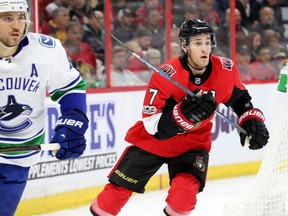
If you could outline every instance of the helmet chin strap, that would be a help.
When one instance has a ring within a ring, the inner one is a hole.
[[[11,50],[15,48],[17,45],[10,47],[6,47],[8,46],[4,45],[2,41],[0,41],[0,46],[4,47],[3,48]]]
[[[5,46],[1,40],[0,43],[0,48],[4,48],[5,50],[1,55],[0,57],[3,58],[1,59],[8,63],[11,63],[11,56],[15,53],[16,49],[14,48],[17,48],[17,45],[12,47],[7,47],[6,44]]]

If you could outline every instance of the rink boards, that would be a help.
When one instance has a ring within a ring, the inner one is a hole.
[[[127,145],[123,139],[126,132],[141,116],[142,101],[145,93],[142,89],[138,91],[131,91],[90,94],[87,95],[87,115],[89,119],[89,128],[86,134],[87,143],[87,147],[83,156],[73,160],[59,161],[52,158],[44,151],[41,162],[31,167],[28,184],[23,196],[23,199],[16,214],[20,216],[30,215],[59,210],[89,204],[107,181],[106,177],[124,149]],[[257,151],[250,151],[247,146],[241,148],[238,132],[233,127],[218,116],[214,118],[213,137],[213,142],[209,165],[208,179],[215,179],[231,177],[256,173],[260,165],[265,149]],[[276,83],[271,84],[258,84],[248,85],[249,90],[252,97],[254,106],[260,108],[265,115],[267,128],[271,130],[277,126],[277,115],[286,101],[286,94],[282,93],[276,91]],[[47,109],[46,142],[48,142],[48,138],[52,136],[55,123],[59,115],[59,107],[47,97]],[[147,185],[146,190],[154,190],[168,187],[168,180],[165,166],[163,166]],[[221,105],[218,111],[222,113],[234,122],[237,122],[237,116],[231,110]]]

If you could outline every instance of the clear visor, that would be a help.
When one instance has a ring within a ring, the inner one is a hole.
[[[25,23],[29,22],[29,14],[26,12],[2,12],[4,13],[0,13],[0,18],[1,22],[7,22],[7,23],[16,21],[21,22],[25,22]]]

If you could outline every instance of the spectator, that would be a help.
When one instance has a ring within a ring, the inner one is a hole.
[[[282,24],[283,24],[283,17],[282,13],[281,4],[280,5],[279,1],[275,0],[264,0],[263,3],[265,5],[271,7],[274,11],[274,18],[278,25],[284,30],[284,28]]]
[[[230,47],[231,31],[230,26],[231,28],[231,11],[229,7],[225,12],[225,17],[223,25],[222,24],[216,34],[217,38],[217,41],[219,45],[219,47],[221,47],[223,52],[225,52],[229,57],[230,53]],[[241,15],[238,9],[236,7],[235,9],[235,13],[236,31],[236,38],[237,40],[246,41],[247,37],[248,37],[249,33],[247,29],[241,25]]]
[[[41,33],[49,35],[55,37],[60,40],[62,44],[64,44],[66,40],[66,28],[70,22],[69,11],[67,8],[60,6],[51,13],[51,18],[48,23],[44,22],[41,28]]]
[[[133,55],[129,53],[127,53],[127,68],[136,74],[146,69],[145,65],[137,58]],[[144,55],[137,41],[133,40],[131,40],[125,43],[125,44],[128,48],[132,50],[139,55],[139,56],[144,57]]]
[[[172,0],[172,5],[173,23],[174,27],[180,28],[180,27],[182,23],[180,22],[184,20],[184,11],[185,9],[191,7],[189,8],[194,8],[198,9],[198,4],[197,6],[198,0],[174,0],[173,2]],[[197,13],[199,13],[198,10]],[[197,19],[199,17],[198,15]]]
[[[159,50],[152,48],[150,48],[147,52],[145,56],[145,57],[147,60],[148,61],[152,64],[157,67],[161,64],[161,52]]]
[[[278,26],[282,29],[281,32],[284,32],[285,30],[283,24],[283,17],[282,13],[281,4],[279,0],[264,0],[259,3],[258,2],[258,7],[256,9],[256,13],[254,13],[258,16],[256,16],[256,20],[259,20],[259,12],[261,9],[262,8],[266,6],[266,7],[270,7],[274,12],[274,19]],[[254,7],[253,10],[255,10]]]
[[[237,43],[236,54],[236,63],[238,67],[239,70],[240,80],[244,82],[251,81],[252,81],[251,68],[250,69],[251,54],[249,49],[247,45],[245,44],[240,44],[242,43],[238,44]]]
[[[266,29],[268,30],[264,30],[263,39],[263,43],[269,46],[271,53],[271,63],[274,67],[277,73],[280,71],[283,65],[283,60],[286,59],[287,55],[287,48],[286,48],[279,43],[279,39],[278,36],[275,31],[271,29]]]
[[[82,77],[86,82],[87,87],[90,88],[95,86],[96,76],[96,57],[94,53],[92,48],[87,43],[83,42],[81,42],[83,34],[83,29],[82,25],[78,22],[75,22],[71,21],[67,28],[67,39],[64,45],[64,47],[66,50],[67,54],[71,61],[73,65],[80,73]]]
[[[158,50],[154,48],[149,48],[144,57],[147,61],[156,67],[158,67],[160,65],[161,61],[161,52]],[[154,70],[144,65],[145,67],[146,68],[141,71],[140,71],[137,73],[135,73],[139,79],[140,79],[146,83],[148,83]]]
[[[186,20],[191,19],[196,19],[200,17],[199,11],[197,7],[193,5],[188,5],[185,7],[177,7],[172,10],[174,13],[173,19],[173,23],[176,27],[180,27],[182,23]]]
[[[214,48],[216,49],[213,50],[213,54],[219,56],[224,57],[228,57],[228,55],[224,52],[221,50],[222,49],[218,47],[220,46]]]
[[[70,17],[71,20],[74,21],[81,22],[79,23],[83,24],[88,22],[88,18],[87,17],[90,9],[89,8],[89,2],[91,1],[85,0],[71,0],[70,3],[71,4]]]
[[[52,14],[57,8],[61,6],[62,7],[66,7],[64,8],[70,9],[70,1],[68,0],[55,0],[51,2],[45,7],[44,17],[44,21],[47,22],[52,18]]]
[[[183,23],[186,20],[192,19],[196,19],[199,18],[200,14],[198,8],[192,5],[190,5],[184,8],[184,19]]]
[[[259,16],[259,21],[256,26],[251,28],[251,31],[255,31],[261,34],[263,34],[264,30],[271,29],[277,32],[277,33],[281,42],[284,38],[284,34],[283,29],[279,26],[274,18],[274,12],[272,8],[268,7],[265,6],[260,9]]]
[[[48,22],[50,19],[48,12],[46,10],[47,5],[48,5],[54,1],[52,0],[42,0],[37,3],[39,3],[38,5],[38,9],[39,15],[40,25],[44,22]]]
[[[171,42],[170,46],[171,48],[171,58],[179,57],[181,55],[182,51],[180,44],[175,42]]]
[[[217,11],[220,17],[221,21],[221,23],[224,22],[225,12],[228,7],[229,9],[229,2],[231,1],[227,0],[215,0],[214,6],[214,10]]]
[[[91,11],[91,9],[87,15],[88,19],[88,22],[83,25],[83,36],[82,41],[88,43],[93,49],[94,53],[98,54],[96,53],[102,54],[98,52],[100,50],[101,52],[105,50],[105,44],[104,31],[101,26],[97,21],[95,18],[96,17],[100,22],[104,24],[104,13],[98,10],[95,10]]]
[[[95,87],[100,88],[107,87],[107,78],[105,68],[105,64],[104,66],[103,61],[99,60],[98,56],[97,55],[96,64],[96,78]]]
[[[200,1],[198,0],[174,0],[173,3],[173,7],[181,7],[185,8],[185,7],[193,5],[191,6],[197,6],[197,3]]]
[[[251,58],[251,62],[254,62],[256,59],[256,51],[258,47],[262,44],[262,36],[257,32],[253,32],[255,31],[251,32],[250,32],[247,39],[248,39],[248,47],[250,48]]]
[[[145,26],[145,18],[147,13],[146,13],[148,9],[152,8],[156,8],[159,13],[159,21],[157,25],[159,25],[162,29],[164,26],[164,21],[165,13],[163,5],[158,1],[160,0],[144,0],[144,5],[138,8],[138,9],[136,12],[136,17],[135,24],[139,27]]]
[[[160,13],[156,7],[152,8],[150,8],[145,11],[145,27],[147,27],[150,31],[152,34],[151,47],[155,48],[161,51],[166,41],[165,40],[165,33],[164,29],[160,26]]]
[[[250,1],[248,0],[236,0],[236,7],[239,11],[241,15],[241,25],[246,28],[249,28],[251,24],[251,8]]]
[[[199,1],[199,4],[200,18],[202,18],[208,22],[214,31],[217,31],[219,27],[221,24],[221,19],[219,15],[214,9],[214,0],[203,0]]]
[[[92,9],[99,8],[99,6],[102,7],[103,0],[89,0],[89,3]]]
[[[114,26],[115,28],[113,32],[114,36],[124,43],[134,38],[135,34],[135,28],[136,28],[134,24],[135,18],[135,13],[131,10],[128,8],[123,8],[125,9],[121,9],[118,13],[117,19],[119,23],[118,25]]]
[[[126,0],[114,0],[113,2],[112,0],[113,14],[112,13],[113,17],[116,17],[118,13],[121,9],[123,9],[127,7],[127,3]]]
[[[270,29],[268,29],[263,31],[263,44],[269,45],[271,52],[272,57],[271,55],[272,60],[277,58],[282,57],[285,59],[286,55],[286,48],[279,43],[279,38],[277,34],[274,30]]]
[[[277,75],[275,68],[270,64],[271,58],[271,52],[269,46],[265,45],[261,45],[257,48],[256,55],[256,61],[252,63],[251,64],[251,70],[252,80],[273,80],[278,78]]]
[[[146,85],[148,84],[144,82],[140,79],[131,71],[127,69],[126,70],[127,62],[127,50],[117,45],[112,48],[112,52],[111,79],[111,84],[113,87],[120,86],[133,86],[142,85]]]
[[[138,43],[144,55],[146,54],[147,50],[151,47],[152,35],[151,31],[145,27],[139,27],[136,32],[135,39]]]
[[[182,50],[178,39],[178,42],[171,41],[170,46],[170,56],[168,56],[167,47],[168,44],[163,47],[162,53],[163,53],[162,55],[161,62],[165,61],[165,59],[167,60],[172,58],[176,58],[180,56],[182,54]]]
[[[180,28],[174,25],[171,29],[171,42],[174,42],[179,43],[179,38],[178,37],[180,32]]]

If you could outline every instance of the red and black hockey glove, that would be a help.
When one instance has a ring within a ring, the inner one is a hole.
[[[178,104],[174,107],[173,113],[173,117],[176,123],[185,130],[191,130],[196,126],[202,121],[207,119],[215,112],[217,105],[217,104],[214,99],[213,95],[211,91],[205,92],[204,92],[197,90],[197,96],[192,96],[188,95]]]
[[[264,147],[268,142],[269,137],[269,133],[264,123],[265,118],[263,113],[258,109],[250,109],[242,114],[239,119],[239,126],[241,126],[247,133],[246,135],[240,132],[240,137],[241,145],[244,146],[247,139],[249,143],[249,148],[253,150],[260,149]]]

